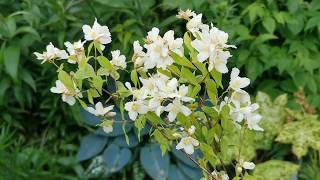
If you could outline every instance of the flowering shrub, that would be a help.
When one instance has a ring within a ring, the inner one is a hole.
[[[108,51],[106,45],[111,43],[111,35],[107,26],[100,25],[96,19],[92,27],[88,25],[83,25],[84,41],[80,40],[73,43],[66,42],[67,51],[58,49],[51,42],[44,53],[34,53],[42,63],[51,63],[57,68],[58,76],[55,87],[50,88],[50,92],[62,95],[62,100],[70,105],[74,105],[78,101],[85,110],[102,119],[100,125],[106,133],[112,133],[114,123],[124,123],[132,122],[138,130],[140,137],[140,131],[148,124],[152,125],[150,133],[159,144],[163,155],[172,147],[182,152],[203,170],[203,177],[209,179],[229,179],[224,164],[233,160],[237,161],[234,166],[236,176],[244,176],[244,171],[255,169],[255,164],[249,161],[244,154],[244,134],[248,131],[264,131],[259,125],[261,117],[257,111],[259,105],[251,102],[249,94],[243,89],[251,83],[247,77],[241,77],[239,69],[232,68],[226,89],[223,81],[229,71],[226,64],[231,55],[228,49],[237,47],[227,44],[228,34],[211,25],[205,24],[201,21],[202,15],[189,11],[180,11],[177,17],[188,21],[186,25],[187,31],[182,38],[175,38],[173,30],[168,31],[161,36],[159,29],[155,27],[149,31],[143,42],[135,41],[133,45],[134,54],[131,59],[133,61],[127,64],[125,56],[118,50],[110,51],[111,56],[103,54]],[[197,148],[204,157],[198,159],[193,159],[192,155]],[[121,114],[122,121],[113,120],[117,112]],[[130,72],[130,83],[126,76]],[[132,121],[127,121],[127,116]]]

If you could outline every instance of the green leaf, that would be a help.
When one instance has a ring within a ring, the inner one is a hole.
[[[313,28],[317,26],[320,26],[320,17],[319,16],[315,16],[315,17],[310,18],[307,23],[305,27],[305,31],[306,30]]]
[[[164,123],[162,119],[153,112],[149,112],[146,114],[146,118],[150,121],[152,125],[159,125]]]
[[[209,97],[213,103],[216,103],[217,102],[217,98],[218,94],[217,88],[215,83],[214,80],[213,80],[209,78],[208,77],[205,83],[206,83],[206,90]]]
[[[181,77],[182,79],[195,85],[198,85],[197,79],[194,75],[189,69],[182,67],[181,70]]]
[[[135,69],[133,70],[132,70],[130,75],[132,83],[133,82],[135,86],[136,87],[137,87],[138,79],[138,75],[136,69]]]
[[[170,54],[170,55],[177,64],[187,67],[194,69],[195,69],[195,68],[191,62],[185,57],[184,56],[182,57],[177,54],[176,53],[171,51]]]
[[[63,70],[59,70],[58,77],[58,78],[66,87],[71,93],[75,93],[74,86],[74,84],[70,75],[64,71]]]
[[[155,129],[153,133],[152,134],[152,135],[158,143],[160,146],[162,156],[166,154],[166,153],[170,147],[170,144],[168,140],[160,131],[161,130]]]
[[[98,58],[97,56],[97,59],[100,65],[111,74],[114,79],[117,80],[119,78],[119,74],[118,73],[114,68],[113,66],[107,58],[103,56],[99,56]]]
[[[41,39],[40,35],[39,34],[35,29],[30,26],[22,26],[24,27],[20,27],[15,31],[14,36],[15,36],[21,33],[27,33],[31,34],[36,37],[36,38],[39,42]]]
[[[306,117],[308,118],[297,121],[292,122],[285,124],[281,131],[276,139],[276,141],[283,143],[290,144],[292,144],[292,150],[295,155],[300,159],[303,156],[307,154],[309,146],[310,147],[320,151],[320,122],[316,119]]]
[[[274,101],[272,101],[270,97],[266,94],[262,92],[258,92],[256,98],[255,97],[256,102],[260,105],[259,112],[261,114],[262,118],[259,124],[264,130],[264,132],[256,134],[254,146],[259,149],[263,149],[267,150],[271,148],[272,143],[274,139],[282,129],[287,116],[285,109],[286,109],[287,100],[287,96],[284,94],[277,97],[276,97]]]
[[[146,121],[146,120],[145,116],[141,115],[134,121],[135,128],[136,127],[138,130],[138,138],[140,142],[141,130],[145,127]]]
[[[220,73],[214,69],[210,72],[211,74],[211,75],[215,81],[218,86],[222,88],[223,88],[222,81],[222,73]]]
[[[17,45],[19,44],[9,44],[8,47],[6,47],[3,53],[4,59],[4,65],[6,72],[10,75],[13,80],[17,81],[18,66],[20,58],[20,47]]]
[[[36,90],[36,84],[33,77],[31,76],[30,72],[26,71],[28,70],[22,69],[21,73],[22,79],[22,80],[28,84],[35,92]]]
[[[290,162],[277,160],[270,160],[263,163],[257,165],[254,170],[252,174],[256,180],[274,179],[281,180],[287,180],[291,179],[292,175],[298,172],[299,166]],[[243,180],[247,180],[246,176]]]
[[[93,68],[90,64],[86,64],[83,68],[79,68],[76,72],[74,76],[77,79],[82,80],[87,78],[94,77],[96,76],[95,72]]]
[[[200,91],[201,90],[201,86],[199,85],[195,85],[192,89],[192,91],[187,95],[190,97],[195,98]],[[190,84],[189,88],[191,86]]]
[[[104,82],[102,78],[99,76],[95,76],[95,78],[94,76],[92,80],[93,86],[100,94],[102,94],[102,87]]]
[[[264,18],[262,23],[264,27],[268,32],[272,34],[274,31],[276,27],[276,25],[275,21],[272,17],[268,16],[265,18]]]

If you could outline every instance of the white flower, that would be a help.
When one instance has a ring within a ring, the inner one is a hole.
[[[243,77],[239,77],[239,74],[240,72],[238,68],[233,68],[231,72],[231,79],[229,85],[230,88],[236,91],[240,91],[240,89],[247,87],[250,83],[250,79]]]
[[[237,122],[241,122],[245,119],[247,119],[250,114],[254,113],[254,111],[256,111],[259,107],[259,105],[255,103],[256,104],[250,104],[244,107],[239,107],[231,108],[230,111],[231,116],[233,120]]]
[[[194,101],[194,98],[189,97],[187,96],[188,92],[188,86],[187,86],[183,84],[184,85],[179,86],[179,91],[175,94],[172,96],[178,98],[182,101],[187,102]]]
[[[134,63],[135,67],[139,67],[143,65],[145,58],[144,58],[146,54],[147,53],[143,52],[143,48],[140,44],[139,41],[134,41],[133,46],[134,50],[134,54],[133,55],[132,60]]]
[[[96,103],[95,108],[91,107],[88,107],[88,111],[96,116],[109,116],[107,117],[114,116],[115,114],[115,112],[110,111],[113,110],[114,105],[109,106],[107,107],[103,107],[102,103],[101,102],[97,102],[99,103]]]
[[[186,25],[187,30],[193,33],[199,31],[200,26],[201,28],[202,23],[201,18],[202,20],[202,14],[199,14],[197,15],[193,13],[193,18],[188,21]]]
[[[255,164],[252,162],[248,162],[246,161],[242,163],[244,164],[240,165],[245,169],[247,169],[251,170],[255,168]]]
[[[195,129],[196,129],[194,125],[193,125],[188,129],[188,133],[191,135],[195,133]]]
[[[177,15],[176,16],[177,18],[182,19],[189,20],[191,16],[193,16],[195,14],[192,10],[188,9],[185,11],[184,11],[180,9]]]
[[[159,29],[155,27],[154,27],[146,34],[148,34],[147,37],[146,36],[148,42],[153,42],[157,40],[159,35]]]
[[[223,73],[227,73],[228,71],[228,69],[226,65],[227,63],[227,59],[232,56],[231,55],[229,51],[219,51],[215,53],[217,54],[212,54],[209,59],[209,63],[208,70],[211,71],[214,67],[218,72]]]
[[[146,71],[155,67],[165,69],[174,62],[170,55],[170,51],[174,52],[181,56],[183,55],[183,50],[182,46],[183,42],[182,38],[174,39],[174,31],[171,30],[165,33],[163,37],[159,36],[159,29],[155,27],[147,34],[146,40],[146,44],[144,44],[144,48],[148,51],[144,52],[143,53],[143,49],[137,41],[134,42],[134,53],[133,60],[137,68],[143,65],[143,70]]]
[[[162,99],[159,97],[155,97],[151,99],[150,98],[148,105],[149,111],[152,111],[156,113],[156,115],[160,116],[161,112],[163,108],[163,106],[161,104]]]
[[[81,42],[81,40],[78,41],[73,43],[71,43],[68,41],[63,44],[67,47],[67,51],[69,52],[70,56],[74,56],[77,61],[72,60],[74,59],[69,58],[68,61],[69,63],[74,64],[78,61],[80,61],[82,58],[82,53],[84,52],[84,48],[83,46],[85,42]]]
[[[217,172],[216,170],[211,173],[215,179],[220,180],[229,180],[229,176],[223,171]]]
[[[231,94],[230,100],[235,106],[239,108],[241,104],[241,103],[250,104],[250,96],[246,91],[239,89],[241,90],[235,91]]]
[[[191,42],[191,45],[200,53],[197,55],[197,59],[199,62],[203,62],[208,59],[209,59],[209,63],[208,70],[211,71],[214,67],[218,72],[223,73],[227,73],[228,71],[226,64],[227,64],[227,59],[231,56],[230,52],[226,51],[223,51],[224,48],[231,47],[235,47],[233,46],[227,45],[228,34],[222,31],[215,27],[210,28],[212,29],[206,28],[202,28],[202,30],[200,34],[199,34],[201,39],[196,39]]]
[[[38,60],[42,60],[41,64],[46,63],[44,62],[52,60],[57,59],[67,59],[68,57],[68,55],[65,50],[61,50],[57,48],[50,42],[49,45],[46,46],[46,51],[41,54],[37,52],[34,52]]]
[[[265,130],[258,125],[258,124],[261,120],[262,116],[259,114],[255,113],[251,113],[247,115],[247,117],[246,121],[248,125],[248,129],[258,131],[263,131]]]
[[[168,104],[164,109],[165,111],[169,112],[168,115],[168,119],[171,123],[172,122],[176,119],[177,114],[180,113],[184,114],[185,116],[189,116],[191,114],[191,110],[187,107],[182,104],[180,100],[176,99],[174,99],[172,103]]]
[[[255,112],[259,107],[260,106],[256,103],[253,104],[248,104],[247,106],[243,107],[234,107],[230,106],[230,113],[231,117],[234,121],[239,123],[241,123],[244,119],[248,126],[248,129],[258,131],[264,131],[258,124],[261,120],[262,116],[256,112]]]
[[[128,112],[130,119],[134,121],[137,118],[138,114],[146,114],[148,112],[148,108],[144,103],[142,100],[136,100],[138,101],[127,102],[125,105],[125,110],[128,111]]]
[[[108,126],[103,126],[102,128],[105,133],[111,133],[113,130],[113,126],[111,125],[106,125]]]
[[[84,38],[89,41],[96,41],[100,43],[101,44],[101,48],[103,51],[104,47],[103,44],[107,44],[111,42],[111,35],[108,27],[106,26],[102,26],[98,23],[96,17],[93,26],[91,27],[88,25],[83,25],[82,28],[84,34]]]
[[[69,91],[65,86],[60,80],[58,80],[54,83],[56,83],[56,87],[53,87],[49,90],[53,93],[62,94],[62,100],[70,105],[74,105],[76,101],[75,97],[73,96],[76,96],[80,98],[82,98],[82,96],[81,92],[77,89],[75,90],[75,94],[73,94],[70,92]]]
[[[114,50],[116,51],[111,51],[112,57],[112,61],[111,59],[110,63],[115,66],[115,69],[121,68],[124,69],[127,67],[126,60],[125,62],[126,58],[124,55],[120,55],[120,50]]]
[[[135,89],[132,88],[130,83],[128,82],[126,82],[125,85],[132,94],[134,98],[140,100],[145,100],[143,99],[147,98],[148,92],[146,89],[147,88]]]
[[[193,154],[194,152],[194,146],[198,146],[199,144],[198,140],[195,139],[189,136],[187,137],[183,137],[180,142],[176,145],[176,149],[179,150],[183,149],[187,154]]]
[[[221,177],[221,180],[229,180],[229,176],[227,174],[223,174]]]
[[[181,48],[183,44],[183,40],[182,38],[178,38],[174,39],[174,31],[172,30],[167,31],[164,35],[163,38],[166,42],[168,46],[169,50],[170,50],[174,52],[180,56],[183,56],[183,52],[179,49]]]

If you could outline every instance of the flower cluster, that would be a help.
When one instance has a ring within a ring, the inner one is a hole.
[[[243,77],[239,77],[239,73],[240,73],[239,69],[235,68],[233,68],[231,74],[231,80],[230,78],[229,88],[233,91],[230,98],[226,98],[225,100],[228,104],[230,108],[230,114],[232,118],[236,123],[240,123],[244,120],[250,130],[263,131],[263,130],[258,124],[262,118],[260,114],[255,111],[260,107],[257,103],[251,103],[250,96],[247,92],[242,89],[246,87],[250,84],[250,79]]]
[[[113,109],[120,108],[121,118],[117,123],[126,122],[124,111],[140,131],[147,120],[158,133],[153,133],[157,141],[167,150],[171,144],[176,144],[175,148],[183,152],[189,156],[197,150],[207,153],[214,153],[221,158],[231,155],[221,155],[224,147],[221,141],[228,141],[237,138],[230,138],[222,131],[228,131],[230,127],[241,134],[241,129],[246,129],[258,131],[264,131],[259,125],[262,117],[257,111],[260,105],[251,102],[250,95],[243,89],[250,85],[250,80],[245,77],[240,77],[240,69],[232,68],[228,87],[221,95],[219,88],[223,88],[222,75],[229,72],[227,62],[231,55],[227,48],[235,48],[235,46],[227,44],[228,34],[211,25],[202,23],[202,14],[197,14],[190,10],[180,12],[176,17],[187,20],[186,27],[188,31],[183,38],[174,38],[174,30],[168,30],[162,37],[158,28],[154,27],[148,33],[144,40],[144,45],[140,45],[139,40],[133,43],[133,53],[132,60],[134,64],[134,69],[129,69],[126,62],[127,58],[118,50],[109,51],[111,55],[111,60],[104,56],[103,52],[111,41],[111,35],[107,26],[101,26],[95,18],[93,26],[83,25],[84,38],[74,42],[64,42],[68,51],[57,49],[51,42],[43,53],[34,53],[42,63],[46,62],[53,63],[58,69],[58,79],[55,87],[50,88],[51,92],[61,94],[62,100],[70,105],[74,105],[77,100],[90,113],[102,119],[101,125],[106,134],[113,131],[114,118],[119,118]],[[243,169],[251,170],[256,166],[253,162],[243,161],[239,147],[236,171],[242,173]],[[215,171],[211,173],[206,169],[207,174],[215,179],[230,179],[224,171]],[[63,61],[59,67],[54,60],[66,59],[70,66],[76,67],[75,71],[65,72]],[[109,81],[108,75],[115,81],[115,93],[103,88]],[[131,72],[131,82],[127,82],[127,77],[119,78],[119,69],[126,70],[122,73]],[[212,161],[204,156],[203,164]],[[158,123],[152,120],[158,118]],[[122,82],[118,79],[126,79]],[[240,136],[235,132],[234,136]],[[93,47],[94,53],[90,52]],[[87,48],[86,43],[90,43]]]
[[[142,70],[146,71],[155,67],[165,69],[174,62],[172,57],[171,57],[170,53],[175,53],[182,56],[183,50],[182,46],[183,42],[182,38],[174,39],[174,31],[170,30],[165,33],[162,38],[159,34],[159,29],[155,27],[150,31],[149,31],[147,36],[145,40],[146,44],[142,47],[137,40],[134,43],[134,53],[133,60],[136,67],[143,67]],[[146,52],[143,51],[143,47],[146,49]]]
[[[184,12],[180,12],[178,16],[188,20],[186,26],[189,31],[196,37],[191,43],[191,44],[198,52],[197,56],[197,60],[202,63],[203,62],[208,61],[208,70],[211,71],[214,69],[221,73],[227,73],[228,69],[226,65],[228,60],[231,56],[230,52],[225,49],[230,48],[228,47],[236,48],[235,46],[227,44],[228,34],[222,31],[215,27],[211,23],[211,26],[202,23],[202,14],[198,14],[198,15],[191,11]]]
[[[37,59],[42,61],[41,64],[46,63],[44,62],[51,61],[57,59],[67,59],[68,57],[68,55],[65,50],[61,50],[57,48],[50,42],[48,46],[47,44],[46,51],[41,54],[42,53],[35,52],[34,54],[36,55]]]
[[[55,82],[56,86],[51,88],[50,91],[53,93],[62,94],[62,100],[70,105],[74,105],[76,101],[75,97],[81,98],[83,97],[82,94],[78,88],[75,88],[75,92],[73,93],[65,87],[65,85],[59,80],[58,80]]]
[[[142,81],[142,86],[140,89],[136,88],[132,88],[129,82],[125,83],[126,86],[133,95],[133,101],[128,102],[125,104],[125,108],[128,112],[131,120],[135,120],[138,114],[145,114],[148,112],[153,112],[157,115],[160,116],[163,111],[168,112],[168,118],[169,122],[173,122],[178,114],[180,112],[186,116],[190,115],[191,111],[188,107],[183,105],[183,102],[189,102],[195,100],[187,96],[188,91],[188,87],[184,85],[179,85],[177,78],[170,78],[160,73],[157,73],[146,79],[140,78],[141,83]],[[161,105],[164,103],[168,105],[165,106]]]
[[[199,146],[199,141],[193,138],[192,136],[195,132],[195,126],[192,125],[188,130],[187,132],[183,132],[180,134],[178,134],[178,137],[182,137],[181,138],[180,142],[176,145],[176,149],[180,150],[182,149],[188,154],[193,154],[194,152],[194,147]]]

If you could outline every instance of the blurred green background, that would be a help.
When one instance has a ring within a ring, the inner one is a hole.
[[[289,101],[288,106],[295,109],[297,105],[293,100],[292,94],[297,91],[299,87],[303,87],[308,102],[318,110],[320,106],[320,37],[320,0],[185,0],[10,0],[0,0],[0,176],[4,177],[9,174],[15,174],[25,179],[46,177],[46,179],[79,179],[84,168],[76,162],[75,157],[80,141],[85,134],[92,129],[83,123],[80,119],[78,106],[71,107],[62,102],[59,97],[50,93],[49,89],[54,83],[56,75],[55,69],[49,64],[41,65],[32,53],[36,51],[41,52],[49,42],[53,42],[58,48],[63,49],[63,42],[77,40],[82,37],[81,28],[83,24],[92,24],[95,16],[101,24],[105,24],[110,28],[113,40],[111,49],[119,49],[126,55],[132,55],[132,42],[145,36],[146,32],[156,25],[163,32],[172,28],[180,37],[185,29],[185,23],[175,17],[179,9],[189,8],[199,13],[203,13],[203,22],[210,23],[229,33],[230,44],[235,44],[238,48],[232,51],[233,56],[229,63],[230,67],[235,66],[242,69],[252,82],[250,90],[254,95],[257,91],[263,91],[274,97],[283,93],[288,93]]]

